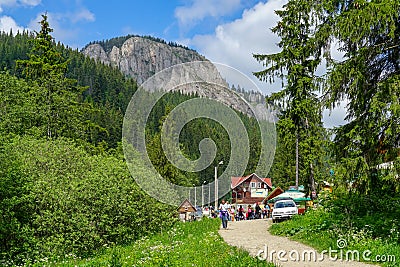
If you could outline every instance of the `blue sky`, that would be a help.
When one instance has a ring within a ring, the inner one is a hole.
[[[177,41],[190,39],[197,35],[213,34],[217,26],[242,18],[243,11],[253,8],[260,1],[250,0],[193,0],[189,1],[179,0],[170,0],[166,1],[156,0],[138,1],[126,0],[113,2],[109,1],[65,0],[0,0],[1,29],[7,30],[7,28],[20,29],[26,28],[37,29],[37,23],[40,19],[40,15],[47,11],[52,26],[55,30],[54,35],[60,41],[71,46],[80,48],[90,41],[107,39],[118,36],[129,34],[152,35],[162,38],[168,41]]]
[[[11,27],[14,31],[24,29],[39,30],[40,15],[47,12],[49,19],[50,25],[54,30],[53,35],[56,40],[74,48],[81,48],[91,41],[108,39],[129,34],[149,35],[180,43],[196,50],[211,60],[231,66],[250,76],[252,71],[256,71],[262,68],[252,57],[252,53],[267,52],[269,47],[274,47],[278,38],[271,39],[272,34],[268,29],[274,25],[277,18],[274,14],[274,9],[281,7],[285,1],[279,0],[262,1],[250,0],[180,0],[114,1],[64,0],[0,0],[0,29],[8,32]],[[266,88],[266,83],[261,85]],[[256,81],[255,77],[250,78]]]
[[[276,44],[279,40],[270,30],[276,23],[278,19],[273,10],[280,9],[287,0],[271,0],[267,1],[245,0],[158,0],[136,1],[132,0],[108,1],[70,0],[0,0],[0,30],[8,32],[11,28],[15,32],[22,29],[38,30],[41,13],[47,12],[55,39],[73,48],[81,48],[91,41],[108,39],[129,34],[148,35],[161,38],[167,41],[177,42],[196,50],[210,60],[230,66],[245,74],[253,83],[243,85],[249,89],[260,89],[264,94],[279,90],[280,82],[272,85],[264,82],[259,82],[251,73],[260,70],[264,67],[253,59],[252,53],[271,53],[279,51]],[[343,112],[333,112],[330,118],[325,120],[329,126],[343,117]],[[243,82],[239,80],[235,81],[235,77],[231,77],[231,83],[236,84]]]

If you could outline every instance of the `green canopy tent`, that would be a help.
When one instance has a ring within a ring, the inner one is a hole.
[[[305,197],[305,193],[298,190],[290,189],[279,195],[269,200],[268,199],[268,203],[273,203],[281,199],[291,199],[296,203],[304,201],[309,201],[312,199],[308,197]]]

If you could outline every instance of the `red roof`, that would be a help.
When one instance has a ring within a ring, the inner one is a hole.
[[[275,188],[263,201],[264,204],[266,204],[268,200],[269,200],[283,193],[285,191],[283,190],[279,187]]]
[[[257,175],[254,173],[244,177],[231,177],[231,189],[233,189],[240,185],[241,184],[245,181],[254,177],[258,178],[261,182],[265,183],[270,188],[272,188],[272,185],[271,178],[262,178]]]

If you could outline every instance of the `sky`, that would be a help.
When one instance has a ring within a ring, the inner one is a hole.
[[[106,1],[72,0],[0,0],[0,30],[8,32],[11,28],[14,32],[21,30],[39,30],[40,26],[41,15],[47,12],[50,27],[54,29],[53,36],[57,40],[70,47],[80,49],[90,42],[108,39],[129,34],[149,35],[185,45],[197,51],[211,61],[223,64],[238,70],[248,77],[251,82],[247,83],[237,80],[233,77],[227,78],[231,84],[239,84],[247,89],[259,89],[264,95],[280,90],[280,82],[272,84],[260,81],[251,74],[264,68],[253,58],[253,54],[266,54],[279,52],[277,45],[279,38],[270,31],[277,24],[278,18],[274,11],[281,8],[288,0],[270,0],[266,1],[244,0],[152,0],[142,1],[128,0]],[[327,127],[343,124],[344,111],[343,106],[331,112],[324,111],[324,122]]]

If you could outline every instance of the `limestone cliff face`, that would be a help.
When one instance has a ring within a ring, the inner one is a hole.
[[[194,51],[180,47],[171,46],[167,44],[140,37],[131,37],[124,42],[121,47],[114,46],[108,54],[100,44],[92,44],[86,47],[82,52],[88,56],[106,64],[119,68],[124,74],[135,78],[139,84],[140,84],[156,73],[171,66],[182,63],[196,61],[202,61],[206,60],[205,58]]]
[[[120,47],[114,46],[107,48],[108,52],[99,44],[92,44],[85,47],[82,53],[98,61],[119,68],[126,75],[135,78],[138,83],[142,84],[155,74],[172,66],[183,63],[192,62],[200,62],[193,69],[177,73],[173,70],[170,72],[164,72],[163,77],[159,77],[150,81],[158,83],[155,85],[146,86],[154,89],[165,80],[169,80],[172,83],[161,90],[170,90],[167,88],[173,88],[185,94],[191,94],[195,93],[199,96],[214,99],[227,105],[250,116],[254,116],[254,112],[243,99],[243,97],[255,107],[254,99],[249,99],[242,94],[229,89],[229,86],[221,76],[216,67],[204,57],[194,51],[177,46],[171,46],[165,43],[159,42],[141,37],[134,36],[124,41]],[[188,80],[187,74],[191,77],[189,80],[199,80],[210,81],[207,83],[185,84],[185,80]],[[180,82],[185,86],[179,86]],[[181,76],[183,72],[185,76]]]

